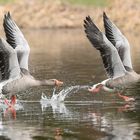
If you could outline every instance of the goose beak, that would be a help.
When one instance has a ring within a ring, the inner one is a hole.
[[[88,91],[92,93],[97,93],[98,92],[96,88],[89,88]]]
[[[95,90],[92,88],[88,88],[89,93],[90,92],[93,92]]]
[[[63,85],[63,82],[58,80],[55,80],[55,85],[58,86],[58,87]]]
[[[88,91],[93,93],[97,93],[102,89],[103,85],[100,83],[98,84],[97,84],[92,87],[88,89]]]

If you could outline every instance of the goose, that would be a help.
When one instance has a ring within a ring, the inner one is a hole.
[[[99,51],[103,62],[106,73],[108,78],[99,83],[98,83],[94,85],[90,88],[88,90],[93,93],[98,93],[99,91],[116,92],[118,96],[124,100],[125,101],[134,101],[134,98],[129,97],[122,95],[123,89],[139,81],[140,81],[140,75],[138,74],[133,70],[131,58],[130,47],[129,43],[127,39],[121,32],[118,28],[108,17],[104,11],[103,16],[103,18],[105,30],[105,34],[99,30],[97,26],[95,25],[90,16],[87,16],[84,21],[84,26],[86,35],[93,47]]]
[[[60,81],[55,79],[42,80],[42,81],[36,79],[30,74],[28,66],[28,62],[30,50],[28,43],[24,37],[23,33],[21,31],[15,22],[12,18],[10,14],[10,12],[9,12],[4,15],[3,24],[4,29],[6,37],[6,40],[2,38],[0,38],[0,92],[4,95],[8,94],[7,95],[11,96],[11,103],[14,104],[16,99],[16,93],[27,89],[31,87],[38,86],[59,86],[63,84],[64,83]]]

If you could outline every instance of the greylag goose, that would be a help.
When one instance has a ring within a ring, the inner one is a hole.
[[[63,84],[64,83],[55,79],[43,80],[41,81],[36,79],[30,74],[28,66],[28,61],[30,50],[29,46],[24,36],[18,27],[15,22],[11,17],[10,13],[8,12],[9,13],[5,14],[3,21],[3,25],[5,33],[7,40],[5,40],[2,38],[0,38],[0,89],[2,94],[7,94],[11,95],[11,103],[14,104],[15,102],[15,94],[19,92],[27,89],[31,87],[44,85],[45,86],[59,86]]]
[[[117,27],[107,16],[104,11],[103,16],[105,30],[105,34],[101,32],[98,28],[93,22],[89,16],[84,20],[84,22],[85,32],[87,37],[93,46],[95,48],[99,51],[108,77],[109,78],[99,83],[92,86],[89,90],[90,92],[95,93],[99,92],[101,90],[111,92],[117,92],[119,97],[120,97],[126,101],[130,101],[135,99],[134,98],[126,97],[128,96],[121,95],[122,91],[128,86],[139,81],[140,79],[140,75],[137,74],[133,69],[131,59],[130,50],[130,46],[128,41],[126,38]]]

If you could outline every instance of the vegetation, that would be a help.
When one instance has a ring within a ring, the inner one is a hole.
[[[89,5],[87,6],[91,5],[98,6],[102,7],[107,5],[108,4],[108,0],[64,0],[62,1],[67,1],[72,4],[81,5]],[[0,4],[4,4],[11,3],[15,2],[17,0],[0,0]]]
[[[75,4],[86,5],[91,5],[98,6],[102,7],[107,5],[108,4],[108,0],[64,0],[70,2],[71,4]]]
[[[4,4],[11,3],[15,2],[15,0],[0,0],[0,4]]]

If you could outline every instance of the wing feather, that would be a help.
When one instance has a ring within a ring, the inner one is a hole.
[[[104,11],[103,16],[104,24],[106,37],[107,37],[110,42],[115,46],[118,51],[120,57],[126,70],[128,71],[132,71],[133,69],[131,59],[130,46],[128,40],[126,38],[121,32],[118,28],[107,16],[105,12]]]
[[[113,78],[121,76],[125,74],[125,72],[126,72],[124,67],[119,56],[118,52],[111,42],[107,39],[105,35],[101,32],[93,22],[89,16],[84,20],[84,22],[85,32],[87,36],[87,37],[93,46],[100,52],[105,69],[107,74],[109,78]]]
[[[0,81],[9,80],[7,79],[15,78],[20,76],[20,68],[18,62],[16,51],[2,38],[0,40]]]
[[[24,36],[17,25],[16,24],[14,20],[12,18],[9,12],[6,14],[5,15],[3,21],[3,25],[7,40],[8,43],[17,51],[18,59],[20,67],[20,68],[24,68],[24,69],[28,70],[28,61],[30,50],[28,43],[24,37]]]

